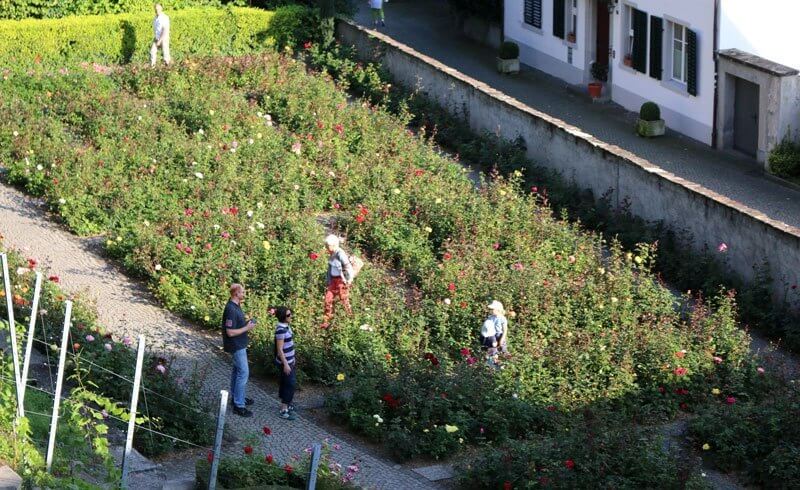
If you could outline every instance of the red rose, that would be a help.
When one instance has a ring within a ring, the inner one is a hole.
[[[679,404],[679,408],[682,410],[687,411],[688,409],[689,408],[687,403],[683,402]]]
[[[318,254],[314,252],[310,252],[308,255],[308,257],[312,260],[317,260],[319,256]]]
[[[554,405],[550,405],[546,407],[546,410],[551,412],[555,412],[556,411],[556,407]]]
[[[505,481],[503,485],[503,490],[510,490],[512,489],[512,485],[510,481]]]
[[[538,193],[538,187],[536,186],[532,186],[531,188],[531,192],[534,193]]]
[[[460,307],[462,308],[466,308],[468,306],[466,302],[465,301],[461,301],[460,303]]]
[[[421,176],[423,175],[425,171],[422,169],[416,169],[414,172],[416,176]]]
[[[687,369],[682,367],[678,367],[673,371],[675,375],[680,376],[682,376],[686,374],[687,373]]]
[[[78,350],[80,349],[81,345],[80,343],[74,343],[73,346],[73,350],[77,351]]]
[[[456,285],[452,282],[448,284],[448,290],[452,292],[456,290]]]
[[[565,467],[569,470],[573,470],[575,466],[575,464],[573,460],[571,459],[569,459],[565,461]]]
[[[310,41],[306,41],[303,45],[304,49],[308,50],[309,49],[312,47],[312,42]]]
[[[363,223],[365,221],[365,217],[363,215],[360,215],[356,216],[356,221],[359,223]]]
[[[287,464],[286,464],[283,469],[287,474],[291,474],[293,472],[293,468],[291,465]]]
[[[443,255],[443,259],[445,260],[449,260],[453,257],[452,256],[449,252],[445,252]]]
[[[214,456],[214,455],[213,451],[208,451],[207,455],[207,459],[208,463],[212,463]]]
[[[666,390],[664,386],[659,386],[658,391],[663,394],[667,391]]]
[[[49,281],[56,283],[59,283],[60,281],[60,280],[59,276],[55,275],[52,275],[48,277]]]
[[[471,356],[470,355],[471,353],[469,348],[464,348],[460,349],[460,354],[465,357]]]
[[[334,127],[335,131],[340,135],[343,133],[344,129],[342,124],[336,124]]]
[[[733,396],[729,396],[726,398],[726,402],[728,405],[732,405],[736,403],[736,398]]]
[[[360,214],[366,216],[369,212],[368,208],[361,206],[359,210]]]
[[[35,259],[29,258],[27,260],[28,264],[28,266],[30,269],[34,269],[37,265],[37,261]]]
[[[274,460],[272,453],[265,456],[265,462],[268,464],[272,464]]]
[[[244,449],[244,453],[248,455],[252,454],[253,450],[253,448],[249,445],[245,446],[244,445],[243,451]]]
[[[264,426],[262,430],[263,430],[264,435],[267,436],[271,435],[271,430],[268,426]]]
[[[501,246],[499,242],[495,242],[493,245],[493,249],[495,250],[499,250]]]
[[[685,357],[685,352],[681,351],[679,351],[675,353],[675,356],[682,359],[683,358]]]

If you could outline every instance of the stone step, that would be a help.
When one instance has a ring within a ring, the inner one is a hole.
[[[22,479],[14,470],[7,466],[2,466],[0,469],[0,490],[19,490],[22,486]]]
[[[162,486],[162,490],[195,490],[196,480],[194,479],[185,478],[183,479],[179,479],[166,481]]]

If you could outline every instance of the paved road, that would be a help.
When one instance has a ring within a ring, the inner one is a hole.
[[[519,76],[501,76],[495,69],[496,51],[461,36],[453,24],[446,0],[394,0],[385,5],[387,26],[378,30],[424,54],[431,57],[499,90],[538,110],[563,120],[602,140],[619,146],[678,176],[698,184],[765,214],[769,217],[800,228],[800,191],[783,186],[767,178],[755,162],[739,156],[718,151],[684,136],[672,132],[661,138],[646,140],[635,135],[632,128],[636,116],[613,104],[595,104],[566,90],[565,83],[536,70],[525,68]],[[365,1],[355,18],[362,26],[373,27],[368,9]]]
[[[114,265],[99,255],[95,240],[76,237],[53,222],[39,202],[0,182],[0,232],[4,237],[5,246],[18,249],[27,257],[35,258],[53,274],[60,276],[63,288],[70,293],[80,293],[96,302],[100,322],[118,337],[124,334],[136,335],[145,334],[149,346],[175,357],[177,367],[192,367],[196,362],[209,369],[204,388],[204,395],[214,407],[218,406],[220,389],[229,389],[230,365],[219,349],[220,339],[161,308],[143,285],[128,278]],[[357,444],[343,441],[301,415],[294,423],[278,419],[278,401],[264,388],[256,383],[250,383],[247,395],[258,401],[254,407],[255,417],[243,419],[229,413],[226,423],[226,434],[240,439],[251,434],[260,434],[263,426],[272,427],[273,435],[269,438],[270,446],[261,449],[265,453],[268,449],[280,462],[290,462],[293,455],[303,455],[304,448],[328,438],[340,444],[342,448],[333,454],[334,459],[345,467],[360,459],[356,481],[367,488],[394,489],[439,488],[406,468],[374,456]]]

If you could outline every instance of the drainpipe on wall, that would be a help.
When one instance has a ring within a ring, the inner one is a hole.
[[[717,138],[718,134],[718,126],[719,82],[719,56],[718,54],[720,41],[719,38],[720,0],[714,0],[714,44],[713,48],[714,70],[714,92],[712,122],[712,147],[719,150],[719,146]]]

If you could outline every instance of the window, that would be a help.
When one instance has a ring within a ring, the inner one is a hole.
[[[578,11],[577,0],[571,0],[571,8],[569,7],[571,11],[567,17],[569,19],[570,25],[568,31],[573,37],[572,43],[574,42],[577,35],[578,19]]]
[[[625,13],[625,30],[623,31],[627,33],[627,38],[625,43],[626,49],[627,47],[626,54],[631,55],[633,51],[634,37],[634,8],[630,6],[626,6]]]
[[[672,23],[672,70],[672,79],[681,83],[687,83],[688,67],[687,44],[688,46],[687,31],[685,26],[676,23]]]
[[[541,29],[542,25],[542,0],[525,0],[524,5],[524,22],[529,25],[538,29]]]

